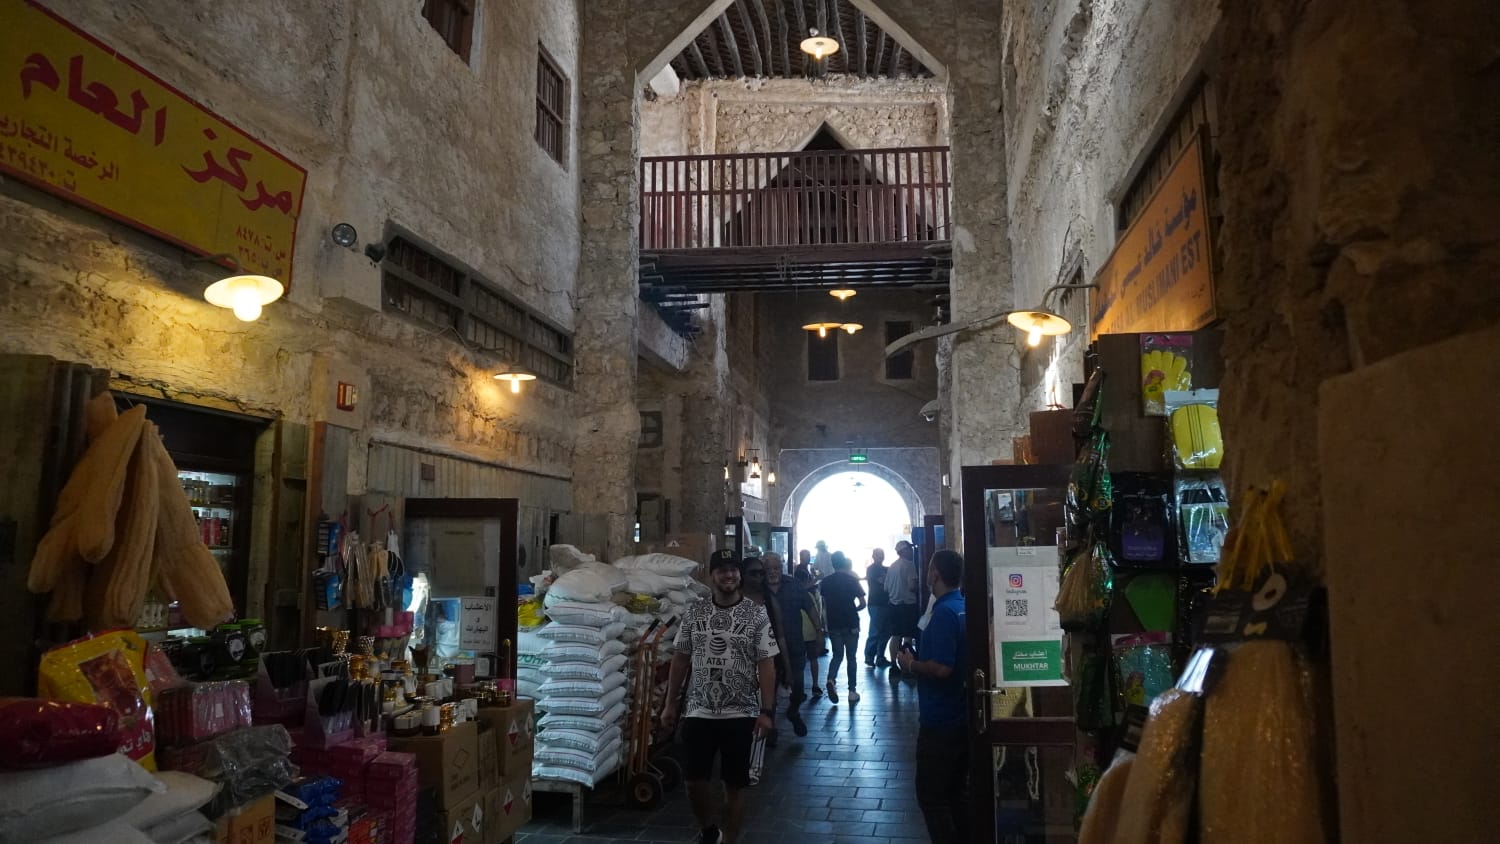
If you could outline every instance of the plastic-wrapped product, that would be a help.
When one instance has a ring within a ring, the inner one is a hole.
[[[1102,543],[1097,543],[1091,548],[1075,555],[1063,577],[1055,604],[1062,626],[1068,630],[1089,630],[1097,626],[1104,618],[1109,606],[1112,584],[1112,574],[1108,561],[1109,549]]]
[[[51,766],[116,753],[121,741],[119,716],[111,707],[97,704],[74,703],[34,698],[0,698],[0,768],[26,768]]]
[[[1196,695],[1173,688],[1162,693],[1151,705],[1151,715],[1145,726],[1122,801],[1114,843],[1119,844],[1182,844],[1187,840],[1196,775],[1194,766],[1196,746],[1195,736],[1202,703]]]
[[[623,702],[627,691],[622,687],[614,689],[600,697],[591,698],[579,697],[546,697],[538,700],[537,707],[549,713],[558,713],[584,715],[601,715],[611,711],[614,706]]]
[[[189,744],[216,736],[251,724],[251,700],[249,683],[240,680],[199,683],[164,690],[157,704],[157,738],[162,746]]]
[[[1184,562],[1198,564],[1219,562],[1223,544],[1229,529],[1229,505],[1227,491],[1220,476],[1216,475],[1178,477],[1175,487],[1178,517],[1182,536],[1181,555]]]
[[[625,670],[627,660],[622,653],[607,658],[601,663],[597,665],[584,662],[554,662],[543,666],[540,671],[544,678],[541,682],[553,679],[567,679],[601,681],[607,677],[619,675]]]
[[[120,718],[121,736],[120,751],[139,762],[148,770],[155,770],[155,738],[150,685],[144,669],[147,642],[133,631],[119,630],[76,640],[49,650],[42,657],[39,670],[39,692],[42,696],[63,701],[102,704],[114,709]]]
[[[1193,338],[1191,334],[1146,334],[1141,336],[1141,386],[1144,416],[1163,416],[1166,411],[1164,394],[1168,391],[1183,391],[1192,389],[1191,357]]]
[[[1230,652],[1227,665],[1207,697],[1204,721],[1200,807],[1202,844],[1250,844],[1254,842],[1321,842],[1327,840],[1317,756],[1312,745],[1315,721],[1293,646],[1286,641],[1249,641]]]
[[[625,685],[625,675],[622,671],[603,675],[600,679],[584,679],[564,677],[554,677],[543,683],[538,689],[538,693],[544,697],[554,695],[568,697],[591,696],[600,696]]]
[[[1170,634],[1148,632],[1136,634],[1120,634],[1112,637],[1118,687],[1127,706],[1147,706],[1173,684]]]
[[[285,727],[277,724],[239,729],[200,743],[180,748],[162,750],[162,764],[165,769],[186,771],[201,777],[222,782],[225,788],[205,812],[213,818],[231,806],[239,806],[271,793],[291,782],[296,777],[296,770],[290,760],[291,738]]]

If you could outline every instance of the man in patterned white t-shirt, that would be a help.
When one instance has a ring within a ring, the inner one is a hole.
[[[672,730],[682,714],[682,739],[686,747],[685,770],[693,812],[702,829],[699,840],[703,844],[736,844],[742,827],[754,735],[771,731],[775,689],[774,658],[778,653],[765,608],[741,594],[742,562],[732,551],[716,551],[710,560],[711,597],[691,605],[683,617],[674,643],[667,699],[662,715],[663,726]],[[709,782],[716,755],[721,757],[721,774],[726,791],[721,830],[713,821],[717,801]],[[685,682],[687,686],[686,712],[679,712]]]

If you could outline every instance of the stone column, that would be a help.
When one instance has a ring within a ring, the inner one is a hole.
[[[954,267],[950,283],[952,322],[959,324],[1017,306],[1011,273],[1004,128],[1002,113],[1000,4],[960,0],[962,26],[952,32],[953,59],[948,63],[953,196],[952,200]],[[950,547],[963,547],[957,504],[961,488],[961,466],[985,464],[1012,456],[1012,440],[1024,428],[1017,412],[1022,402],[1016,332],[1003,322],[991,328],[957,335],[946,358],[947,386],[943,420],[950,487],[945,512]]]
[[[578,81],[578,170],[580,182],[580,262],[576,288],[575,389],[578,431],[573,466],[574,512],[605,517],[608,525],[607,555],[612,559],[628,554],[635,509],[634,458],[640,430],[636,405],[638,297],[637,284],[639,203],[636,168],[638,141],[639,91],[626,27],[620,26],[621,2],[606,0],[583,5]]]
[[[688,369],[680,378],[683,396],[683,407],[680,518],[674,519],[678,531],[686,533],[720,532],[732,505],[737,503],[737,488],[733,487],[739,468],[730,464],[731,481],[724,478],[724,466],[731,458],[730,429],[732,408],[729,397],[725,299],[718,295],[705,313],[704,331],[695,342],[696,349]]]

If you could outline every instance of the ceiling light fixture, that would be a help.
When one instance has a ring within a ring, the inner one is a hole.
[[[187,266],[205,262],[229,266],[233,274],[222,278],[207,287],[203,293],[205,300],[211,304],[232,310],[237,318],[246,322],[255,321],[261,314],[264,306],[279,299],[285,292],[284,284],[268,276],[243,272],[237,260],[229,253],[195,258],[186,261]]]
[[[839,42],[834,39],[821,35],[815,27],[809,30],[809,37],[800,42],[800,49],[819,61],[838,52],[840,48]]]
[[[508,365],[505,371],[495,374],[493,379],[510,382],[511,393],[520,393],[520,382],[536,380],[536,375],[513,365]]]
[[[840,289],[834,289],[829,291],[830,295],[838,299],[842,302],[853,297],[858,293],[854,289],[842,288]]]
[[[816,321],[801,326],[803,330],[812,331],[817,331],[819,338],[827,338],[829,330],[836,330],[843,327],[843,323],[820,321]]]
[[[776,473],[774,470],[767,473],[767,483],[770,485],[775,485],[777,482],[777,478]]]
[[[843,323],[839,327],[851,335],[862,329],[864,326],[858,323]]]
[[[885,356],[890,357],[919,342],[965,331],[984,328],[1002,318],[1027,334],[1028,345],[1036,347],[1044,336],[1058,336],[1070,333],[1072,324],[1048,305],[1048,300],[1062,290],[1096,288],[1096,283],[1056,284],[1044,291],[1041,304],[1033,309],[1003,311],[961,324],[953,323],[931,326],[901,337],[886,346]]]

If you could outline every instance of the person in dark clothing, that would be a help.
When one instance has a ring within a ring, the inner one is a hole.
[[[884,564],[884,549],[877,548],[872,551],[872,561],[866,571],[866,579],[868,586],[868,609],[870,617],[870,627],[864,650],[864,662],[867,667],[887,667],[891,664],[885,657],[884,653],[889,634],[887,614],[890,604],[885,582],[887,570]]]
[[[916,677],[918,685],[919,729],[917,738],[915,784],[917,800],[932,842],[968,842],[967,834],[970,737],[965,725],[966,705],[964,676],[966,671],[966,606],[961,587],[964,559],[954,551],[942,550],[934,554],[928,568],[927,582],[934,600],[931,617],[921,637],[916,655],[905,649],[896,657],[904,674]]]
[[[789,707],[786,715],[798,737],[807,735],[807,726],[800,714],[800,706],[805,700],[805,667],[807,652],[801,629],[802,614],[806,613],[815,627],[822,628],[822,621],[815,602],[805,587],[782,575],[779,564],[771,565],[773,554],[766,554],[766,592],[778,606],[780,616],[788,626],[783,634],[787,669],[785,678],[790,690]]]
[[[851,563],[841,551],[831,554],[833,572],[819,583],[819,588],[824,600],[832,652],[827,679],[827,695],[831,703],[838,703],[836,685],[838,669],[846,656],[848,660],[848,692],[850,704],[858,702],[860,697],[856,689],[857,657],[860,624],[859,613],[865,606],[865,591],[851,570]]]

